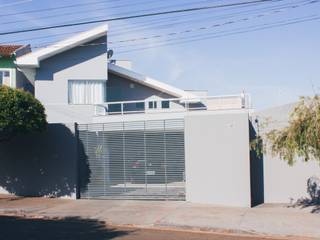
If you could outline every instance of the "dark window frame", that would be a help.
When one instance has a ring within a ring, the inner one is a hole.
[[[164,109],[169,109],[170,107],[170,101],[162,101],[161,104],[161,108]]]

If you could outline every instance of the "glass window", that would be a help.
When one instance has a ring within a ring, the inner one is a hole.
[[[0,72],[0,85],[3,85],[5,82],[6,79],[7,84],[10,84],[10,71],[2,70]]]
[[[144,102],[139,102],[137,103],[136,104],[136,109],[139,110],[143,110],[144,108]]]
[[[162,101],[161,104],[163,109],[167,109],[170,108],[170,102],[168,101]]]
[[[106,101],[106,81],[98,80],[69,80],[68,85],[68,93],[69,103],[72,104],[97,104],[102,103]]]
[[[151,101],[147,104],[149,105],[149,109],[156,109],[157,107],[157,102],[155,101]]]
[[[8,71],[3,71],[4,78],[5,77],[10,77],[10,72]]]

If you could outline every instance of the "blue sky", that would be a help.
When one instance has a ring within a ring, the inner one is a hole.
[[[134,68],[137,72],[145,73],[155,78],[184,89],[191,89],[208,90],[210,95],[236,94],[244,91],[251,94],[254,107],[260,109],[296,101],[301,95],[309,95],[320,92],[320,20],[311,21],[248,32],[248,30],[306,19],[320,17],[320,2],[314,2],[303,0],[285,0],[272,3],[262,3],[243,7],[224,8],[191,13],[115,22],[110,23],[110,30],[108,40],[113,43],[108,45],[115,51],[114,58],[132,60]],[[1,12],[1,32],[18,29],[86,20],[93,20],[115,16],[130,15],[149,12],[170,10],[180,8],[241,2],[241,0],[177,0],[173,1],[165,0],[83,0],[79,1],[63,0],[52,1],[44,0],[0,0]],[[0,37],[0,43],[30,43],[34,46],[40,46],[66,37],[75,32],[88,29],[96,25],[87,25],[78,27],[4,36]],[[75,4],[84,4],[84,5],[55,10],[24,13],[21,12],[72,5]],[[192,30],[191,32],[181,33],[186,30]],[[140,38],[149,38],[144,40]]]

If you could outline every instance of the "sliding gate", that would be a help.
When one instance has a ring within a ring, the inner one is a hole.
[[[163,200],[167,199],[176,200],[185,200],[185,162],[184,139],[184,119],[145,121],[78,125],[79,147],[79,172],[80,198],[126,199],[156,199]]]

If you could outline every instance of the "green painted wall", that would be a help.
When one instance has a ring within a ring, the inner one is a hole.
[[[0,57],[0,68],[15,68],[14,60],[16,60],[12,57],[10,58]]]

